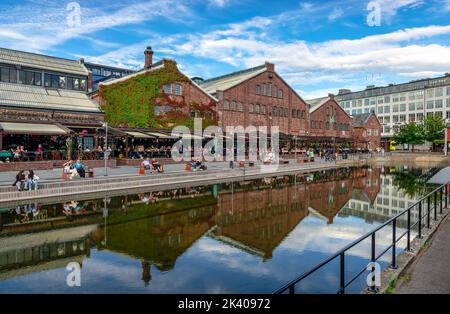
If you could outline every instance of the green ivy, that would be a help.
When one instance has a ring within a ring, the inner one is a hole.
[[[165,128],[174,125],[185,125],[191,129],[193,126],[193,120],[189,114],[173,111],[162,117],[157,117],[154,112],[154,106],[157,101],[165,100],[163,104],[175,107],[185,106],[189,106],[189,113],[192,108],[203,108],[205,105],[193,103],[186,104],[184,100],[180,103],[172,102],[163,92],[161,87],[165,84],[170,84],[176,82],[190,82],[189,78],[180,72],[177,67],[175,62],[169,60],[165,60],[165,66],[160,69],[153,70],[110,85],[100,85],[99,91],[99,95],[101,99],[106,120],[113,126],[132,127],[140,127],[145,128],[149,127],[160,128]],[[204,119],[204,127],[211,124],[216,123],[213,119]]]

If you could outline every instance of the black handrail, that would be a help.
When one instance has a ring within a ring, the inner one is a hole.
[[[418,225],[418,238],[422,238],[422,231],[423,219],[427,217],[426,225],[430,229],[431,203],[431,196],[434,196],[434,220],[437,220],[438,196],[438,190],[440,197],[439,206],[441,215],[443,208],[443,189],[445,192],[445,206],[447,209],[448,203],[448,189],[450,181],[433,190],[409,207],[398,214],[392,217],[385,222],[366,234],[360,237],[335,253],[317,265],[283,286],[273,293],[280,294],[287,291],[291,294],[295,294],[295,285],[310,275],[340,256],[340,287],[337,293],[345,293],[345,289],[365,271],[366,267],[352,278],[346,282],[345,277],[345,252],[371,236],[371,262],[375,262],[392,248],[392,258],[390,268],[397,268],[396,259],[396,245],[406,234],[407,238],[407,250],[410,251],[411,237],[411,229]],[[380,254],[376,257],[375,242],[375,236],[376,232],[382,229],[392,223],[392,243]],[[398,218],[404,215],[407,212],[407,230],[398,238],[396,234],[396,227]],[[419,209],[418,220],[413,224],[411,224],[411,210],[418,205]],[[423,215],[422,208],[422,202],[427,201],[426,215]]]

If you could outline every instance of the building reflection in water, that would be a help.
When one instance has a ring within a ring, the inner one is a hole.
[[[0,237],[0,281],[8,272],[32,265],[38,270],[41,264],[72,257],[89,258],[91,245],[100,251],[105,250],[130,256],[141,261],[143,282],[147,286],[152,281],[151,267],[155,267],[160,271],[168,271],[174,268],[178,258],[190,248],[201,237],[206,236],[254,255],[260,256],[264,260],[271,259],[273,252],[302,220],[311,214],[331,224],[336,215],[344,217],[349,215],[361,217],[368,221],[384,221],[413,202],[413,197],[409,198],[394,186],[392,177],[385,168],[341,168],[332,170],[294,176],[284,176],[209,186],[184,188],[104,199],[45,205],[36,204],[5,210],[0,215],[0,235],[14,235],[10,237]],[[32,243],[24,246],[19,239],[29,232],[35,232]],[[65,240],[50,240],[52,231],[65,236]],[[55,267],[66,267],[55,263]]]

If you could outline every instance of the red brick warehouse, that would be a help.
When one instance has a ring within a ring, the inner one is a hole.
[[[279,126],[280,135],[307,137],[309,129],[309,118],[308,107],[306,103],[281,77],[275,70],[275,66],[267,62],[263,65],[203,81],[200,86],[218,99],[218,124],[225,130],[227,126],[234,126],[239,125],[244,127],[253,126],[266,126],[269,133],[272,126]]]

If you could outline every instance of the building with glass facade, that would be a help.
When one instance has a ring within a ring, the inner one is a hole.
[[[437,78],[417,80],[402,84],[393,84],[383,87],[368,86],[365,90],[354,92],[344,89],[340,90],[336,98],[341,107],[351,115],[375,112],[382,126],[382,137],[387,143],[401,127],[409,122],[419,122],[423,121],[424,117],[430,115],[438,115],[444,119],[450,119],[450,74],[446,73],[445,75]]]

